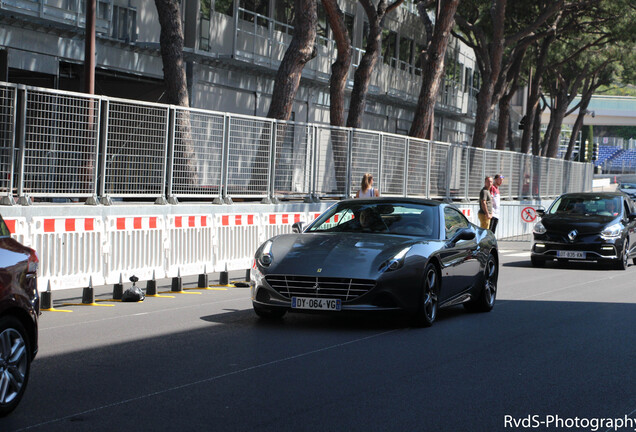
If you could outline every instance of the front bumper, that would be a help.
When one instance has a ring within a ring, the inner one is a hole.
[[[365,293],[352,299],[341,298],[341,310],[336,312],[328,311],[318,311],[292,308],[292,302],[291,297],[318,298],[332,298],[331,294],[317,293],[289,294],[283,291],[275,289],[258,269],[253,268],[250,274],[251,297],[253,303],[264,307],[285,309],[291,312],[309,312],[332,313],[363,311],[382,311],[386,312],[397,311],[415,312],[419,304],[419,299],[421,282],[417,282],[416,278],[405,277],[397,272],[393,275],[386,275],[375,281],[375,285]]]
[[[531,252],[531,256],[536,259],[550,260],[559,259],[578,261],[611,261],[619,259],[622,255],[624,244],[623,238],[611,239],[605,239],[597,235],[590,235],[581,237],[572,242],[567,241],[557,241],[545,235],[539,235],[535,234]],[[559,256],[561,251],[566,252],[584,252],[584,258],[575,258],[563,256]]]

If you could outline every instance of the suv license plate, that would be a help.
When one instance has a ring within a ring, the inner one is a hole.
[[[295,309],[323,310],[337,311],[341,310],[341,299],[323,299],[325,298],[318,299],[314,298],[292,297],[292,303],[291,307]]]
[[[557,251],[557,256],[558,258],[577,259],[584,259],[586,258],[586,254],[585,252],[575,251]]]

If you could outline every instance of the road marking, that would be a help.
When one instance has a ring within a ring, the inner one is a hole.
[[[106,409],[115,407],[171,392],[198,385],[215,381],[232,376],[252,371],[285,362],[309,356],[315,354],[361,342],[396,332],[404,329],[395,329],[376,334],[321,348],[291,356],[275,360],[244,368],[240,370],[229,372],[204,379],[176,386],[166,389],[127,399],[72,414],[15,430],[17,432],[37,428],[70,419],[76,417],[82,416]]]

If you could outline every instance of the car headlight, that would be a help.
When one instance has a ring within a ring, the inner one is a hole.
[[[402,250],[392,258],[386,261],[380,266],[379,270],[387,272],[397,270],[403,266],[407,252],[410,250],[410,246]]]
[[[258,263],[264,267],[269,267],[273,261],[273,256],[271,252],[272,245],[272,241],[267,241],[260,250],[260,251],[257,255],[256,260],[257,258]]]
[[[533,233],[536,234],[545,234],[547,230],[546,229],[544,225],[543,225],[541,221],[540,221],[536,223],[533,229]]]
[[[604,239],[615,239],[620,237],[622,233],[623,228],[622,224],[618,223],[616,223],[605,228],[601,233],[601,237]]]

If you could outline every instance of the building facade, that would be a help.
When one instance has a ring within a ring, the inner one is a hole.
[[[269,107],[276,72],[291,38],[293,18],[292,0],[181,0],[185,45],[185,55],[191,107],[264,117]],[[81,0],[1,0],[0,5],[0,81],[75,91],[82,90],[84,51],[85,3]],[[97,0],[95,93],[155,102],[165,102],[162,65],[159,46],[160,28],[154,0]],[[418,57],[425,40],[423,25],[412,3],[408,2],[387,16],[384,23],[382,54],[372,75],[362,128],[404,134],[409,130],[420,89],[421,72],[418,66]],[[479,81],[479,76],[472,51],[454,39],[447,52],[445,79],[440,91],[435,114],[435,140],[467,145],[471,140]],[[336,45],[319,1],[319,22],[316,55],[304,68],[302,81],[294,104],[292,120],[315,123],[329,123],[329,81],[331,66],[336,56]],[[363,54],[367,29],[366,16],[359,2],[348,0],[340,4],[352,39],[353,57],[346,90],[352,91],[355,69]],[[486,148],[493,145],[497,119],[495,114]],[[516,134],[519,115],[514,111],[511,123]]]

